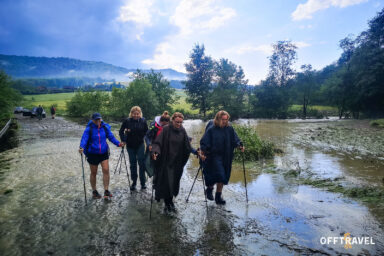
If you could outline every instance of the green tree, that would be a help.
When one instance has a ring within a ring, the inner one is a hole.
[[[152,86],[147,79],[140,78],[136,78],[135,80],[131,82],[126,90],[126,100],[130,103],[131,107],[136,106],[140,106],[142,110],[144,116],[148,119],[153,118],[158,112],[159,107],[155,92],[152,90]]]
[[[13,109],[22,99],[22,97],[20,93],[12,88],[11,87],[11,81],[10,77],[8,77],[6,73],[0,70],[0,120],[11,118],[10,117],[13,111]]]
[[[135,76],[138,78],[142,78],[147,80],[152,86],[152,90],[154,91],[159,107],[165,110],[171,110],[171,106],[177,99],[175,93],[176,90],[170,86],[170,82],[164,78],[161,72],[155,72],[152,68],[149,73],[145,73],[140,71],[140,70],[137,71]]]
[[[190,54],[190,61],[187,63],[185,65],[187,73],[187,80],[185,83],[185,87],[187,95],[187,102],[191,103],[193,109],[199,109],[200,113],[203,113],[204,119],[206,116],[206,112],[211,109],[210,99],[212,91],[212,81],[214,73],[214,62],[211,57],[205,55],[205,48],[203,44],[201,46],[197,44]]]
[[[302,71],[303,72],[298,74],[296,79],[297,87],[296,91],[298,98],[301,98],[303,112],[302,113],[302,118],[306,120],[308,108],[315,89],[314,70],[313,72],[312,67],[310,64],[306,64],[301,66]]]
[[[74,97],[70,101],[66,103],[67,105],[68,115],[75,117],[89,117],[95,112],[105,113],[108,111],[107,107],[109,103],[110,98],[107,92],[99,91],[87,92],[77,91]]]
[[[289,79],[294,78],[295,72],[292,66],[297,59],[297,55],[296,51],[297,47],[290,41],[279,41],[272,45],[273,49],[273,54],[269,58],[270,63],[269,64],[269,74],[268,76],[271,84],[281,87],[283,87],[287,85]]]
[[[215,73],[215,86],[213,90],[212,99],[212,105],[215,111],[223,109],[229,112],[233,118],[237,118],[241,116],[245,111],[245,105],[246,85],[248,82],[245,78],[243,70],[240,65],[239,67],[227,59],[220,59],[219,62],[216,62],[214,67]]]

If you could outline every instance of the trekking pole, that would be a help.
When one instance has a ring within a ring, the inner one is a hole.
[[[152,207],[153,203],[153,198],[154,186],[153,182],[154,178],[152,178],[152,192],[151,199],[150,212],[149,219],[151,220]]]
[[[186,202],[188,202],[190,195],[195,183],[199,173],[202,167],[201,164],[197,172],[193,182],[192,186],[186,199]]]
[[[202,169],[202,174],[203,188],[205,198],[207,213],[208,211],[208,204],[206,191],[205,186],[206,188],[205,183],[205,182],[203,170]],[[201,162],[200,165],[201,167]]]
[[[121,170],[121,160],[123,151],[123,147],[122,150],[122,151],[120,155],[115,169],[114,174],[116,174],[117,169],[119,165],[120,162],[120,168]],[[119,172],[120,175],[120,170]]]
[[[129,188],[131,186],[130,179],[127,166],[125,154],[123,150],[124,150],[124,148],[123,146],[122,153],[124,158],[124,162],[126,170],[128,182]],[[121,168],[121,165],[120,166]]]
[[[246,202],[248,203],[247,187],[246,175],[244,159],[244,152],[242,152],[242,158],[243,170],[244,178],[246,193]]]
[[[86,191],[85,182],[84,167],[83,158],[83,154],[81,154],[82,169],[82,173],[83,181],[84,190],[85,204],[87,205]]]

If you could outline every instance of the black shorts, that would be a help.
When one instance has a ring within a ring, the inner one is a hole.
[[[107,152],[103,154],[94,154],[88,153],[87,156],[87,160],[89,164],[94,165],[98,165],[103,161],[109,159],[109,153]]]

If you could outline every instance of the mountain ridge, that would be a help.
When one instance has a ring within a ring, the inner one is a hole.
[[[128,81],[131,79],[129,75],[137,70],[136,68],[129,69],[124,67],[118,66],[100,61],[91,61],[65,57],[45,57],[9,55],[0,54],[0,69],[4,70],[9,75],[14,78],[56,78],[79,77],[85,77],[109,79],[113,79],[119,81]],[[154,69],[155,72],[161,72],[166,79],[171,80],[186,80],[186,74],[169,68],[165,69]],[[149,72],[150,70],[143,70],[143,72]]]

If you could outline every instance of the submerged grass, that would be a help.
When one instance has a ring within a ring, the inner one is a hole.
[[[271,167],[267,167],[261,172],[272,174],[280,174],[291,181],[296,183],[300,185],[306,185],[321,189],[324,189],[329,192],[342,194],[347,197],[359,200],[363,202],[372,203],[378,204],[384,206],[384,187],[370,186],[350,186],[340,183],[343,179],[342,177],[338,177],[333,179],[329,178],[321,178],[317,176],[313,173],[308,170],[304,170],[300,168],[288,170],[284,170]]]

